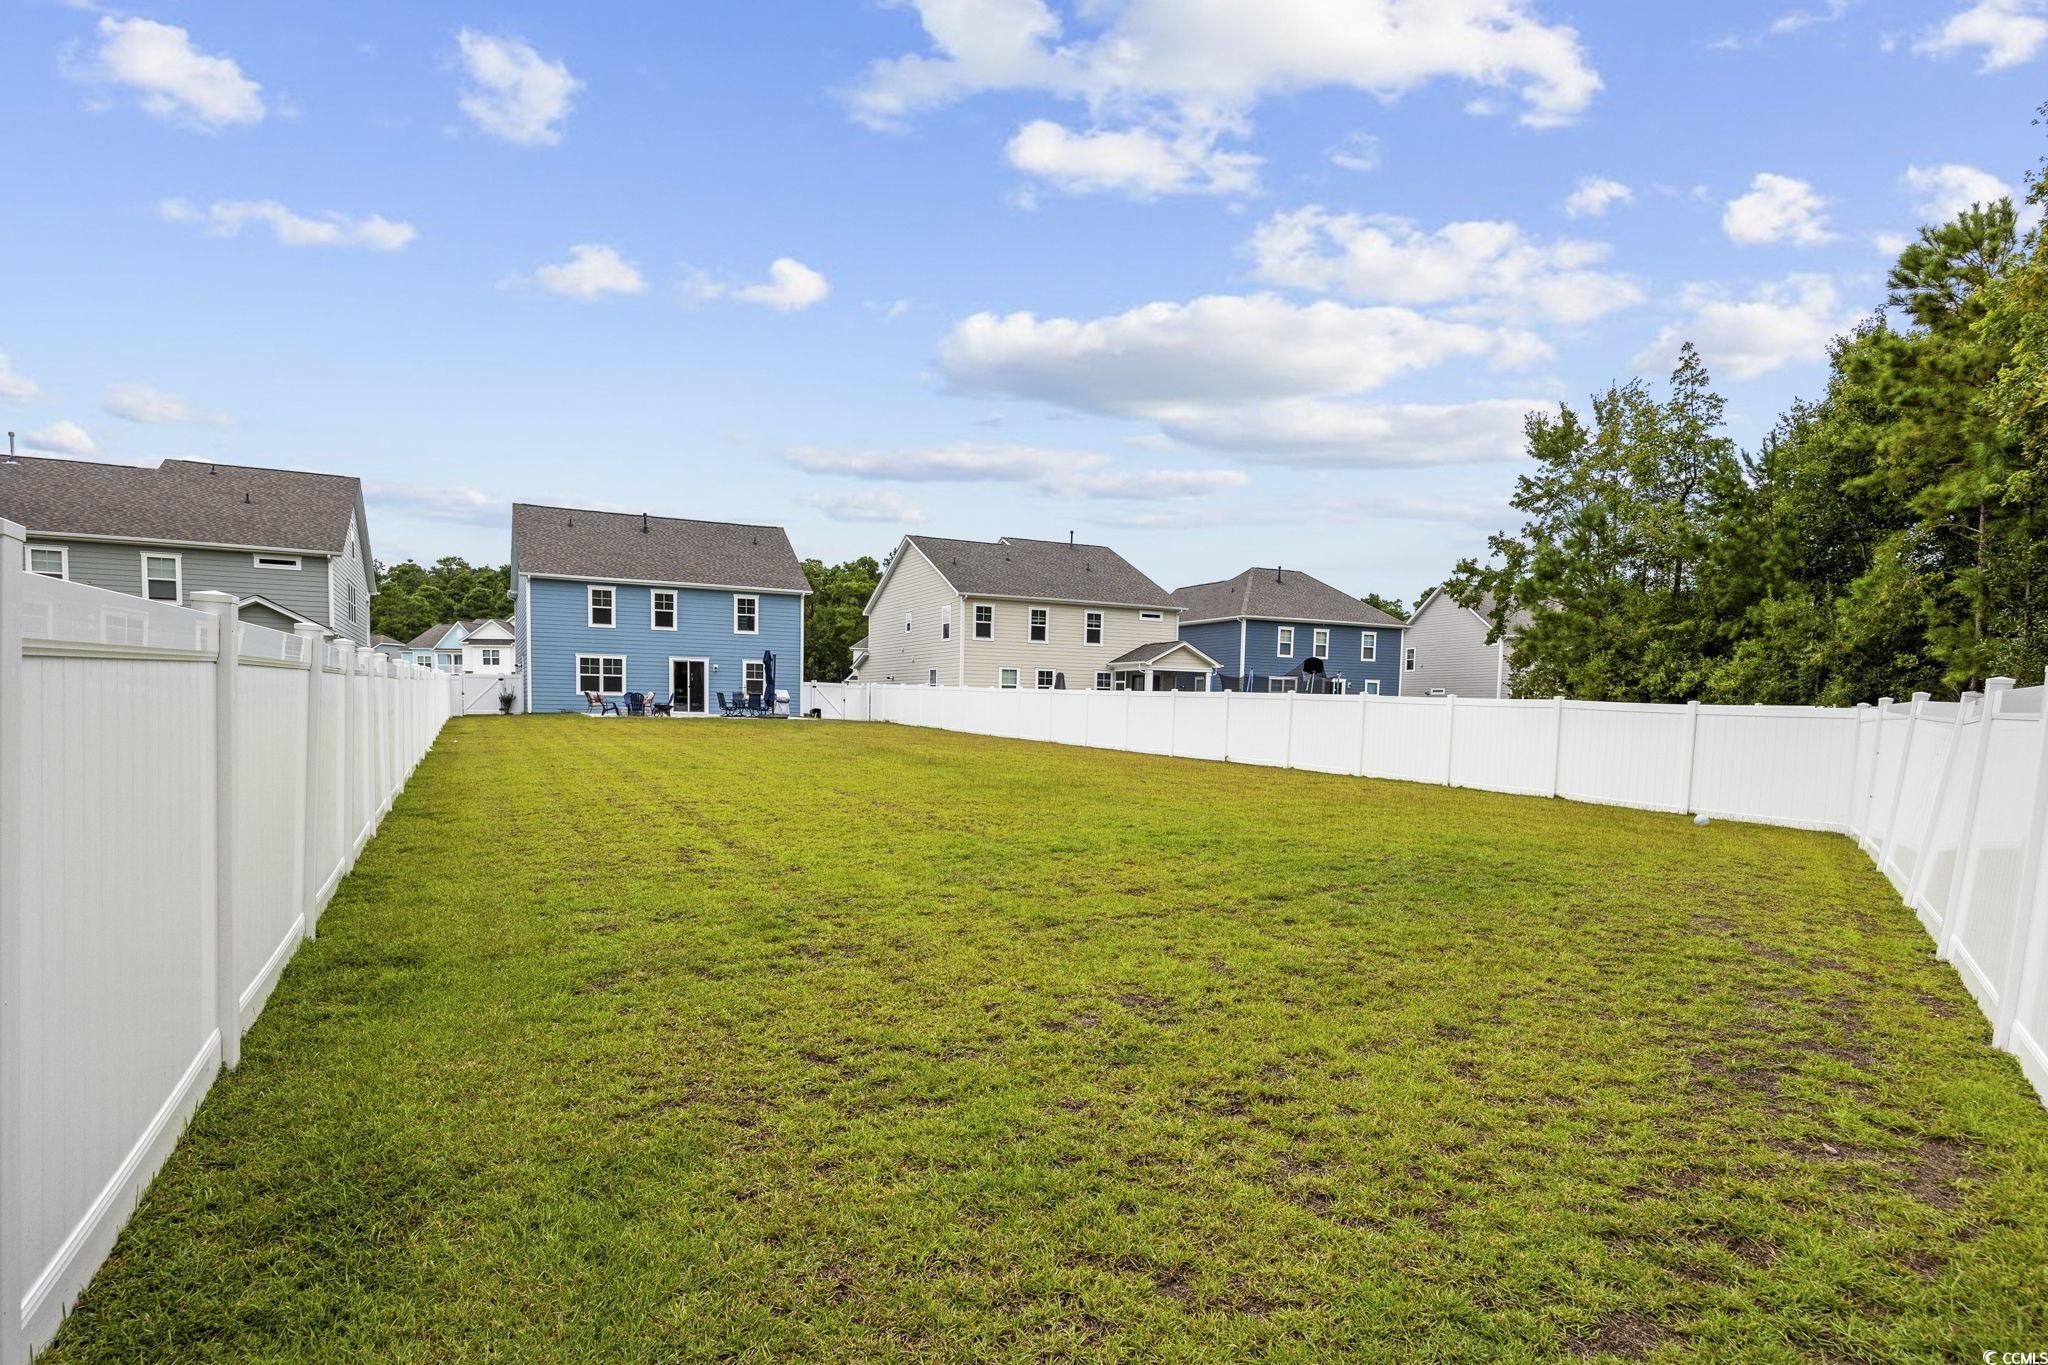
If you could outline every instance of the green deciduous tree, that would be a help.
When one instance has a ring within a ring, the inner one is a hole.
[[[872,556],[862,556],[838,565],[828,565],[817,559],[804,560],[802,566],[811,589],[806,608],[804,676],[812,681],[841,681],[852,668],[852,646],[868,632],[863,610],[879,581],[882,565]]]
[[[461,619],[492,618],[510,620],[513,612],[508,566],[472,566],[459,557],[447,556],[424,568],[412,559],[393,566],[379,566],[378,590],[372,600],[371,631],[407,642],[434,625]]]

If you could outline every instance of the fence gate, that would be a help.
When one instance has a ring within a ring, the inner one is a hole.
[[[501,712],[500,696],[502,691],[508,691],[514,696],[519,695],[517,672],[500,675],[490,674],[465,674],[459,676],[460,698],[457,714],[468,715],[495,715]]]

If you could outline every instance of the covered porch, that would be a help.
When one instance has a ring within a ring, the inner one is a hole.
[[[1136,691],[1210,690],[1210,679],[1218,665],[1216,661],[1185,641],[1174,640],[1158,642],[1137,647],[1111,661],[1108,667],[1116,689]]]

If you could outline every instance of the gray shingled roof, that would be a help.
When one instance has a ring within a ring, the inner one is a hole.
[[[1139,646],[1111,660],[1108,666],[1146,666],[1176,650],[1184,648],[1204,659],[1210,658],[1205,653],[1186,641],[1168,640]],[[1212,658],[1209,663],[1214,666],[1215,662]]]
[[[1172,594],[1174,602],[1183,609],[1182,623],[1245,618],[1316,624],[1375,626],[1401,626],[1404,622],[1300,570],[1251,568],[1230,579],[1180,588]]]
[[[513,505],[513,554],[516,573],[564,577],[805,592],[809,585],[783,528],[533,505],[520,503]]]
[[[81,535],[336,554],[345,550],[350,516],[358,515],[360,545],[366,565],[372,562],[359,478],[348,476],[172,459],[152,468],[23,455],[17,464],[0,463],[0,515],[44,536]]]
[[[455,628],[455,623],[441,623],[432,626],[409,642],[408,648],[417,649],[432,649],[438,647],[445,636]]]
[[[1173,610],[1171,595],[1114,551],[1105,546],[1005,537],[993,543],[915,535],[906,538],[919,548],[962,595],[1138,607]]]
[[[514,637],[516,633],[512,624],[505,620],[494,618],[466,619],[460,622],[465,632],[465,640],[471,640],[493,628],[508,639]]]

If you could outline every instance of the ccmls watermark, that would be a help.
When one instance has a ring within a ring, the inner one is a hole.
[[[2048,1365],[2048,1350],[2001,1351],[1997,1350],[1984,1350],[1980,1356],[1985,1365]]]

